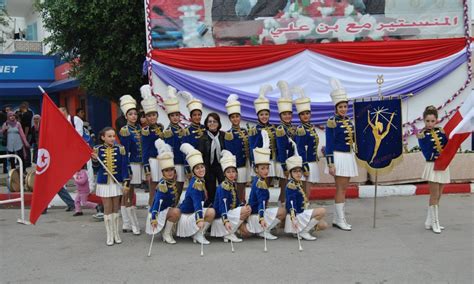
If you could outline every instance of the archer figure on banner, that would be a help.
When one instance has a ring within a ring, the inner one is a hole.
[[[385,119],[386,119],[383,115],[384,110],[382,109],[383,110],[378,110],[374,113],[376,114],[375,119],[375,124],[371,122],[370,112],[371,111],[367,110],[367,114],[368,124],[371,126],[373,135],[375,140],[375,145],[372,157],[370,162],[368,163],[370,164],[372,163],[378,152],[378,150],[383,139],[387,136],[390,131],[390,126],[391,128],[393,118],[395,114],[396,113],[391,114],[390,120],[385,131],[383,131],[384,127],[383,123],[379,121],[379,116],[381,116]]]

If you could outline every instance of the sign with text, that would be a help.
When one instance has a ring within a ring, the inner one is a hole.
[[[54,58],[49,56],[40,56],[36,57],[30,56],[19,56],[0,55],[0,81],[54,81]]]

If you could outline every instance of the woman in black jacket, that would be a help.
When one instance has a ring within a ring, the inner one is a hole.
[[[198,150],[202,153],[204,162],[206,168],[205,183],[207,191],[207,199],[204,206],[207,207],[214,203],[214,197],[217,185],[221,183],[224,179],[224,176],[220,165],[221,151],[224,150],[224,140],[225,132],[221,131],[221,123],[219,115],[216,113],[210,113],[206,118],[204,124],[206,128],[206,133],[200,138]]]

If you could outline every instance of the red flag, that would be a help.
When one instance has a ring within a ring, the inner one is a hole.
[[[92,150],[56,106],[46,93],[43,93],[42,118],[40,126],[40,137],[36,170],[30,213],[30,222],[34,224],[52,199],[73,175],[77,171],[90,159]]]

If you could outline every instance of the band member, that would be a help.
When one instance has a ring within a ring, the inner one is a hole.
[[[311,235],[310,231],[314,228],[317,230],[323,230],[327,227],[327,223],[323,220],[326,211],[324,208],[308,209],[309,202],[303,187],[302,182],[303,172],[302,168],[303,160],[296,150],[293,156],[289,157],[286,161],[286,165],[289,172],[289,180],[286,187],[286,209],[289,214],[287,214],[285,224],[285,232],[294,234],[299,233],[299,236],[305,240],[312,241],[316,240],[317,238]],[[297,148],[296,143],[291,140],[292,144],[294,144],[294,149]]]
[[[426,160],[425,167],[422,176],[422,178],[428,181],[430,193],[429,207],[427,217],[425,223],[425,228],[429,230],[430,229],[435,233],[440,234],[444,227],[440,225],[438,214],[440,199],[443,191],[444,185],[450,183],[450,174],[449,167],[443,171],[438,171],[434,170],[434,163],[440,155],[448,141],[448,138],[442,128],[436,126],[438,119],[438,112],[435,106],[428,106],[423,113],[423,117],[425,125],[424,129],[417,135],[419,145]]]
[[[185,179],[184,166],[185,161],[184,160],[183,153],[179,150],[182,143],[183,135],[184,131],[179,124],[180,118],[179,101],[177,97],[177,92],[175,88],[171,86],[168,86],[168,92],[167,96],[164,100],[164,102],[170,123],[167,129],[163,132],[163,136],[165,143],[171,146],[173,150],[174,160],[175,167],[177,175],[176,180],[176,184],[178,191],[179,195],[181,195]]]
[[[202,154],[188,143],[181,144],[180,150],[186,155],[186,159],[192,171],[193,175],[190,181],[183,201],[180,206],[182,214],[178,223],[177,236],[182,237],[188,237],[192,236],[194,243],[211,244],[204,236],[215,216],[215,210],[212,208],[206,208],[202,206],[206,198],[206,191],[204,179],[206,169],[203,161]]]
[[[293,149],[288,139],[294,139],[296,128],[291,125],[293,115],[292,108],[292,95],[289,89],[287,81],[279,81],[278,86],[282,96],[278,99],[278,107],[281,123],[276,129],[277,163],[277,173],[279,178],[280,193],[279,198],[279,202],[282,203],[285,201],[285,189],[288,178],[288,171],[286,165],[286,160],[293,155]]]
[[[113,175],[118,182],[123,183],[123,189],[125,190],[129,187],[131,172],[128,160],[128,156],[125,148],[121,145],[115,144],[116,138],[115,130],[110,127],[106,127],[101,131],[99,136],[103,144],[95,146],[92,156],[94,166],[98,167],[96,191],[96,195],[101,197],[104,208],[104,219],[107,235],[107,239],[106,243],[109,247],[115,243],[119,244],[122,242],[119,233],[119,215],[118,211],[120,206],[120,201],[122,194],[121,184],[117,184],[114,179],[110,177],[108,173],[97,161],[99,158],[105,166]]]
[[[132,203],[135,185],[139,185],[142,183],[143,175],[142,150],[141,133],[141,128],[138,121],[137,103],[130,95],[125,95],[120,98],[120,107],[126,118],[127,124],[120,129],[119,135],[120,143],[124,146],[127,153],[132,171],[132,176],[130,182],[130,188],[126,190],[124,189],[122,200],[123,231],[127,233],[131,229],[134,235],[140,235],[140,229],[136,213],[136,208]]]
[[[270,230],[277,226],[285,218],[286,210],[279,207],[267,208],[270,196],[269,193],[268,186],[265,180],[269,174],[270,158],[271,154],[270,145],[270,140],[267,131],[263,129],[261,132],[262,138],[262,147],[253,149],[253,154],[255,166],[256,176],[253,181],[249,199],[249,204],[252,210],[252,215],[248,218],[247,225],[247,231],[253,234],[257,234],[261,237],[265,237],[270,240],[274,240],[278,238],[269,232]]]
[[[311,99],[305,96],[304,90],[295,86],[294,91],[298,93],[300,97],[295,100],[295,104],[299,117],[301,123],[298,127],[296,131],[295,141],[297,145],[297,149],[303,160],[303,170],[304,178],[303,176],[305,190],[307,194],[309,194],[310,188],[320,179],[318,163],[319,159],[318,155],[319,137],[316,131],[316,127],[310,123],[311,115]]]
[[[225,135],[224,148],[231,152],[236,158],[236,164],[238,173],[236,183],[238,198],[243,201],[246,199],[245,188],[247,183],[251,181],[251,174],[249,146],[249,139],[247,130],[240,127],[241,117],[241,104],[238,100],[238,95],[232,94],[228,97],[226,106],[227,112],[232,125],[231,129],[228,130]]]
[[[189,111],[190,115],[191,124],[184,129],[183,139],[183,143],[188,143],[197,149],[199,144],[200,139],[206,131],[205,126],[201,124],[202,114],[202,102],[192,96],[192,94],[186,91],[180,91],[178,94],[184,97],[187,101],[187,107]],[[190,179],[192,175],[191,170],[189,166],[185,160],[185,165],[184,169],[187,178]]]
[[[354,128],[350,117],[347,116],[348,106],[348,100],[346,91],[338,80],[333,78],[330,83],[333,89],[330,95],[335,106],[335,115],[328,119],[326,129],[326,143],[325,154],[327,162],[327,167],[324,173],[334,176],[336,185],[335,206],[335,212],[333,222],[333,226],[346,231],[350,231],[352,227],[345,219],[345,200],[346,190],[349,184],[350,178],[358,176],[358,170],[354,152],[355,150]]]
[[[176,172],[174,166],[174,158],[173,151],[170,145],[166,144],[161,138],[155,141],[155,147],[159,153],[157,159],[163,176],[157,185],[153,203],[149,210],[148,218],[146,229],[146,234],[157,234],[164,228],[162,236],[165,243],[174,244],[177,242],[173,239],[172,230],[175,224],[179,220],[181,213],[179,208],[176,208],[179,201],[178,198],[178,193],[176,185]]]
[[[145,175],[148,183],[149,191],[149,196],[148,205],[151,206],[153,202],[156,186],[162,177],[162,173],[157,158],[158,153],[154,142],[163,137],[163,132],[164,128],[162,124],[158,123],[158,105],[155,97],[153,97],[151,87],[148,85],[144,85],[140,88],[142,99],[141,104],[143,108],[147,122],[147,126],[143,127],[141,132],[142,138],[143,155],[142,157]]]
[[[251,215],[251,207],[247,205],[241,204],[237,195],[236,188],[237,171],[236,164],[236,157],[230,152],[226,150],[222,150],[222,158],[219,160],[226,179],[218,186],[215,197],[214,206],[216,212],[215,219],[212,224],[211,231],[211,236],[216,237],[223,237],[225,243],[230,240],[234,242],[242,242],[242,239],[238,238],[234,233],[239,229],[246,231],[246,225],[242,226],[243,222]]]

